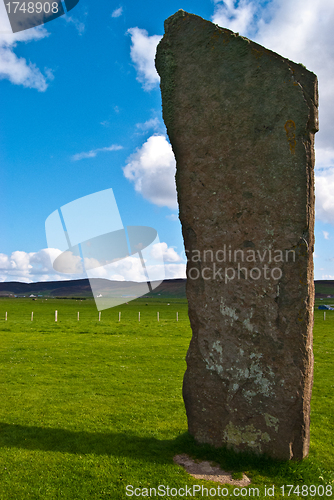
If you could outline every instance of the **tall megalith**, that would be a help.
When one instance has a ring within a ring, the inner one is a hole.
[[[156,66],[161,78],[163,116],[177,163],[176,179],[180,216],[187,258],[187,294],[192,333],[183,388],[189,431],[198,442],[267,454],[278,459],[301,459],[307,455],[309,444],[310,404],[313,374],[312,334],[314,298],[313,268],[314,224],[314,134],[317,130],[317,78],[302,65],[292,62],[244,37],[180,10],[165,21],[165,34],[157,49]]]

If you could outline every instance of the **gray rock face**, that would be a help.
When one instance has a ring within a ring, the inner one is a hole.
[[[180,11],[165,21],[165,34],[157,49],[156,66],[161,78],[163,116],[177,162],[176,178],[181,221],[187,257],[187,295],[193,336],[189,347],[183,390],[190,434],[199,442],[232,447],[237,450],[249,449],[281,459],[301,459],[308,454],[310,402],[313,376],[312,336],[313,318],[314,172],[314,134],[317,130],[317,79],[313,73],[247,39],[184,11]]]

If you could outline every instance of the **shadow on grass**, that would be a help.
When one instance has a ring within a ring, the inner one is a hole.
[[[88,454],[138,458],[156,462],[165,463],[169,461],[168,454],[172,459],[172,440],[159,440],[153,437],[142,437],[127,433],[105,432],[105,433],[81,431],[76,431],[63,429],[12,424],[0,422],[0,448],[4,447],[57,452],[78,454],[79,455]]]
[[[225,471],[244,472],[250,475],[260,475],[282,484],[288,480],[313,484],[318,481],[320,474],[329,475],[316,464],[307,459],[299,462],[274,460],[264,455],[257,455],[253,453],[237,453],[230,449],[224,448],[214,448],[208,445],[198,445],[188,433],[184,433],[172,440],[160,440],[153,437],[142,437],[129,433],[107,432],[103,433],[19,425],[0,422],[0,447],[15,448],[76,454],[81,455],[89,454],[131,458],[159,464],[170,464],[175,454],[186,453],[197,459],[218,462]]]

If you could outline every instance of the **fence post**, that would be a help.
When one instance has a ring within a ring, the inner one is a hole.
[[[58,318],[58,312],[56,309],[55,314],[55,322],[57,322]]]
[[[99,312],[99,321],[101,321],[101,312]]]
[[[157,320],[159,323],[159,312],[157,312]]]
[[[178,312],[176,312],[176,320],[178,323]]]
[[[140,311],[138,314],[138,320],[140,323]]]
[[[121,312],[119,312],[119,323],[121,320]]]
[[[79,322],[79,312],[77,312],[77,319]]]
[[[7,312],[6,310],[5,317],[5,321],[7,321]]]
[[[31,314],[31,321],[33,321],[33,311]]]
[[[326,311],[324,311],[324,320],[326,320]]]

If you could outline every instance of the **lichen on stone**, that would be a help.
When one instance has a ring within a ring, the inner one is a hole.
[[[255,450],[261,453],[262,451],[262,444],[267,443],[271,440],[269,434],[266,432],[263,433],[260,429],[255,429],[254,425],[252,424],[242,427],[236,426],[230,421],[225,428],[224,433],[224,437],[229,446],[235,446],[240,447],[240,445],[247,445],[248,448]]]

